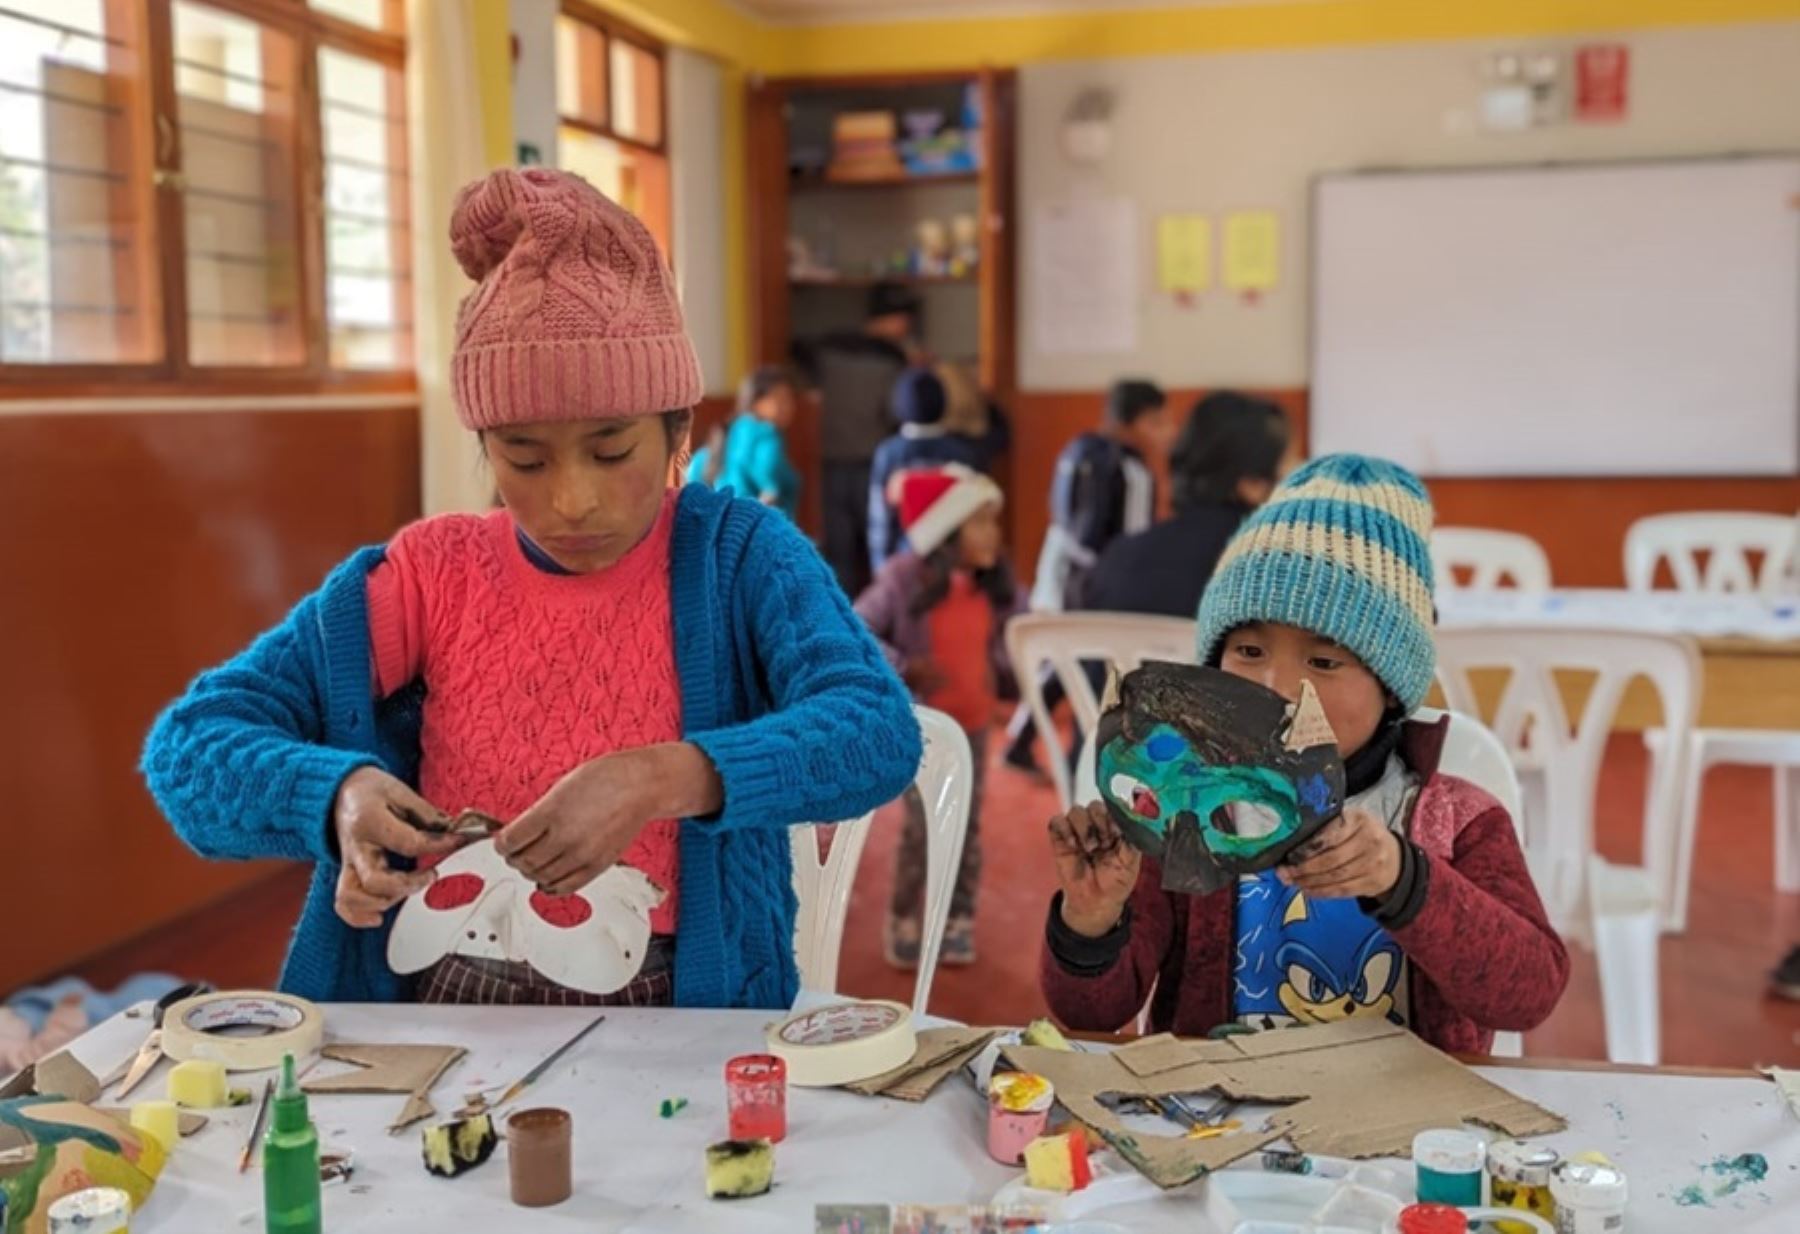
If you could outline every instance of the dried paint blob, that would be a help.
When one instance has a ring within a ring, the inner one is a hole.
[[[1698,1182],[1689,1184],[1673,1195],[1674,1202],[1681,1207],[1710,1207],[1713,1201],[1731,1197],[1745,1187],[1761,1184],[1768,1174],[1767,1159],[1761,1153],[1746,1153],[1734,1157],[1720,1156],[1702,1167],[1702,1177]]]

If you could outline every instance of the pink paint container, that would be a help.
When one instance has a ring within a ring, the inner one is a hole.
[[[1054,1099],[1054,1088],[1045,1077],[1023,1072],[999,1072],[990,1081],[989,1101],[988,1152],[998,1163],[1015,1167],[1021,1164],[1026,1146],[1045,1133]]]

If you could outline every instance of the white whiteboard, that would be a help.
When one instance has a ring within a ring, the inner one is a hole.
[[[1313,452],[1380,452],[1427,475],[1793,474],[1800,461],[1800,157],[1760,157],[1730,160],[1327,176],[1316,182],[1311,441]]]

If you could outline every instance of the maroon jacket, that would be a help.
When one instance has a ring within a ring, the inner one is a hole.
[[[1436,725],[1407,723],[1399,752],[1409,768],[1424,779],[1406,830],[1429,866],[1425,902],[1412,922],[1389,930],[1408,960],[1410,1026],[1421,1038],[1448,1052],[1487,1052],[1497,1030],[1524,1031],[1540,1025],[1554,1009],[1569,979],[1567,948],[1547,919],[1507,812],[1492,796],[1474,784],[1436,772],[1448,719]],[[1040,985],[1053,1013],[1069,1028],[1113,1032],[1132,1021],[1153,989],[1150,1029],[1197,1037],[1232,1020],[1235,887],[1202,897],[1163,892],[1159,863],[1146,858],[1130,902],[1129,941],[1115,963],[1095,976],[1075,975],[1045,946],[1041,964]]]
[[[902,675],[912,663],[929,660],[932,651],[928,614],[913,611],[913,603],[925,585],[926,563],[909,549],[896,553],[883,564],[872,583],[855,600],[854,609],[875,636],[891,666]],[[1014,603],[1008,607],[996,606],[987,650],[998,694],[1003,698],[1016,697],[1016,685],[1004,635],[1007,622],[1022,609],[1023,595],[1015,589]]]

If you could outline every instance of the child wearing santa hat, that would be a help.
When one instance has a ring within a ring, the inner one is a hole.
[[[975,960],[974,909],[980,866],[979,811],[988,734],[1001,692],[1013,693],[1004,643],[1005,622],[1018,608],[1019,595],[1003,551],[1002,492],[993,479],[953,463],[942,468],[908,472],[900,480],[900,516],[908,548],[890,557],[855,605],[920,703],[946,713],[965,728],[974,758],[975,777],[970,817],[940,959],[948,966],[966,966]],[[907,819],[896,857],[894,885],[883,948],[889,964],[902,968],[917,967],[926,872],[926,828],[923,805],[915,790],[906,794]]]

